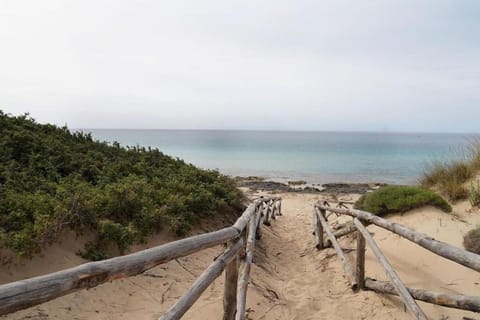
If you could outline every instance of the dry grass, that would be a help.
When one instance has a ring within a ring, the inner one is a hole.
[[[465,249],[471,252],[478,254],[480,254],[480,227],[477,228],[469,231],[464,237],[464,245]]]
[[[420,184],[424,187],[431,188],[435,188],[451,201],[454,201],[467,198],[471,190],[467,190],[466,183],[471,180],[480,169],[480,139],[477,138],[471,141],[462,154],[459,156],[457,160],[449,161],[436,161],[427,166],[422,178],[420,180]]]

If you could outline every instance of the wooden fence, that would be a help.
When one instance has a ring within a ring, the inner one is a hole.
[[[343,268],[348,277],[353,291],[366,289],[388,294],[399,296],[414,319],[428,319],[415,301],[418,300],[437,305],[476,312],[480,312],[480,296],[471,296],[436,293],[421,289],[407,288],[390,264],[364,225],[372,224],[381,227],[417,244],[438,255],[477,271],[480,271],[480,255],[475,254],[432,238],[400,224],[391,222],[367,212],[345,208],[345,206],[339,205],[335,208],[330,207],[326,202],[319,202],[314,205],[313,219],[316,247],[320,250],[329,246],[334,248],[342,263]],[[390,279],[390,282],[378,281],[365,277],[365,247],[367,243]],[[355,266],[355,271],[338,243],[337,239],[353,232],[357,233],[357,242]],[[353,224],[334,233],[328,224],[327,211],[340,215],[347,215],[353,217]],[[324,241],[324,232],[327,236],[328,241]]]
[[[107,282],[122,278],[138,275],[154,267],[180,257],[186,256],[204,249],[226,243],[226,249],[215,260],[195,281],[191,288],[159,319],[164,320],[180,319],[185,313],[196,301],[207,287],[226,270],[224,296],[224,320],[244,320],[246,315],[246,296],[251,266],[254,254],[255,242],[261,235],[261,224],[270,224],[270,220],[281,214],[281,197],[258,198],[250,204],[233,226],[209,233],[194,236],[123,256],[101,261],[83,264],[76,267],[45,275],[7,284],[0,285],[0,316],[36,305],[82,289],[91,288]]]

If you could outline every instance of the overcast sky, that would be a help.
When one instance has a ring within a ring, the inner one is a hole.
[[[27,112],[42,122],[51,122],[76,128],[166,128],[399,131],[480,132],[480,1],[451,0],[305,1],[300,0],[214,1],[134,1],[0,0],[0,110],[15,114]]]

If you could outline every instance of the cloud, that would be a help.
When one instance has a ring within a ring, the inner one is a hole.
[[[327,130],[478,131],[475,121],[480,115],[480,44],[476,36],[480,33],[480,4],[470,1],[329,1],[207,1],[181,1],[169,2],[147,1],[52,1],[46,6],[33,1],[3,1],[0,8],[0,105],[5,111],[14,113],[29,112],[41,120],[78,127],[157,128],[205,128]]]

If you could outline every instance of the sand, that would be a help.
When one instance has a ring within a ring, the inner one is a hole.
[[[318,199],[317,195],[288,193],[282,194],[284,215],[265,228],[263,237],[258,245],[249,288],[247,306],[249,319],[411,319],[397,298],[365,291],[354,294],[350,289],[339,260],[332,249],[317,251],[314,247],[311,222],[312,205]],[[5,319],[156,319],[176,301],[221,250],[221,248],[211,248],[190,256],[173,261],[148,271],[142,275],[109,283],[87,291],[80,291],[44,304],[6,316]],[[380,247],[408,286],[429,289],[441,292],[480,295],[480,274],[435,255],[424,249],[374,226],[369,226]],[[427,207],[390,218],[441,240],[461,247],[463,234],[480,224],[480,212],[471,209],[468,203],[464,202],[454,206],[454,215],[448,215],[434,208]],[[4,283],[76,265],[82,262],[72,249],[79,247],[79,243],[71,234],[69,239],[45,252],[45,256],[37,258],[23,265],[8,268],[4,264],[0,270],[0,281]],[[222,319],[223,277],[219,277],[186,315],[183,319]],[[459,319],[463,317],[480,318],[473,313],[419,303],[430,319]],[[366,275],[382,280],[388,280],[371,252],[367,249],[366,264]],[[355,242],[350,236],[340,241],[343,248],[355,248]],[[168,237],[158,237],[150,246],[172,240]],[[354,252],[348,255],[353,259]]]

